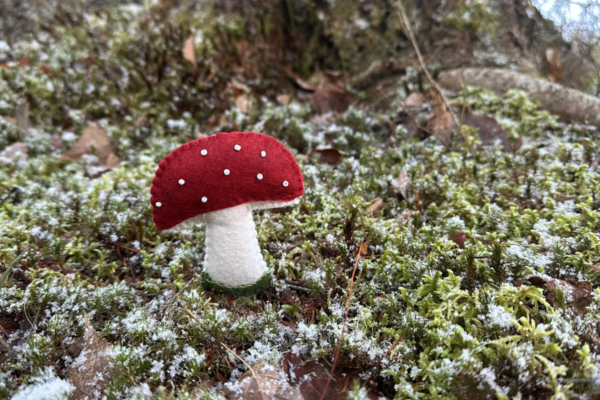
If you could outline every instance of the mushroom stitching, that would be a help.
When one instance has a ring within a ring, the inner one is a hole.
[[[260,133],[242,132],[223,133],[189,142],[179,147],[165,157],[159,164],[151,189],[154,222],[158,230],[176,230],[200,223],[206,223],[206,242],[204,269],[201,279],[206,290],[217,289],[233,295],[249,295],[258,293],[269,285],[271,278],[260,250],[251,210],[289,206],[298,203],[304,192],[303,178],[299,166],[290,152],[278,140]]]

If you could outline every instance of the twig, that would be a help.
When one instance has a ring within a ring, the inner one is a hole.
[[[454,113],[451,108],[449,103],[438,84],[434,80],[427,69],[422,55],[415,39],[414,34],[411,27],[407,17],[404,11],[402,0],[397,0],[397,6],[400,16],[402,22],[408,34],[417,55],[420,64],[426,76],[430,83],[433,87],[440,95],[443,102],[445,106],[448,110],[456,126],[459,127],[459,121]]]
[[[188,288],[190,284],[196,280],[196,278],[193,278],[185,284],[183,288],[173,295],[173,297],[169,300],[165,306],[157,315],[159,317],[165,314],[168,310],[175,302],[178,298],[178,296],[182,293]]]
[[[332,378],[334,374],[336,365],[341,349],[343,342],[344,334],[347,323],[351,301],[352,300],[353,286],[354,279],[358,264],[362,254],[367,254],[367,246],[365,242],[361,242],[359,248],[355,263],[351,279],[344,320],[340,337],[340,340],[337,348],[336,353],[330,373],[326,384],[322,394],[319,400],[323,400],[327,394]]]
[[[216,342],[227,350],[242,362],[251,372],[253,377],[256,378],[256,375],[254,371],[243,359],[227,346],[215,337],[197,317],[180,301],[179,304],[197,323],[202,326],[202,328],[214,338]],[[258,385],[258,379],[257,382]]]
[[[393,350],[403,338],[406,335],[404,334],[403,334],[395,341],[387,352],[384,358],[388,358],[391,354]]]

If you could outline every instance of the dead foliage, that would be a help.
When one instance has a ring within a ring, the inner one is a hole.
[[[195,54],[194,41],[194,36],[190,35],[186,40],[183,47],[182,54],[185,60],[189,61],[192,64],[194,72],[196,72],[198,68],[198,66]]]
[[[407,171],[403,170],[402,170],[399,175],[396,179],[396,193],[399,193],[402,197],[402,198],[406,200],[407,198],[407,190],[409,181],[408,180],[408,176]]]
[[[265,360],[259,360],[253,365],[252,369],[243,374],[235,383],[224,385],[224,391],[226,398],[233,400],[302,400],[304,399],[301,393],[289,384],[285,374],[278,370],[273,366],[268,364]]]
[[[320,359],[312,361],[304,362],[301,356],[292,352],[288,352],[280,361],[280,365],[291,385],[297,388],[305,400],[319,400],[324,392],[326,388],[329,376],[328,364],[324,360]],[[365,385],[359,375],[361,371],[357,369],[353,369],[349,367],[339,366],[333,376],[327,392],[326,398],[329,400],[346,400],[348,397],[348,392],[357,381]],[[367,399],[377,399],[380,393],[373,387],[366,385],[367,391]]]
[[[367,207],[366,212],[374,216],[379,216],[380,212],[383,207],[384,203],[382,199],[378,197],[370,201],[370,205]]]
[[[533,275],[522,278],[514,285],[518,287],[527,282],[537,287],[544,289],[547,301],[556,309],[561,308],[561,302],[559,290],[564,298],[564,304],[565,308],[570,310],[577,314],[582,315],[587,313],[587,307],[592,303],[593,299],[592,294],[593,288],[591,283],[586,281],[562,280],[544,276]]]
[[[113,364],[114,358],[112,354],[112,349],[109,343],[102,339],[88,320],[86,314],[85,319],[84,346],[77,358],[69,368],[66,374],[66,379],[76,388],[71,394],[72,400],[101,398],[105,388],[111,381],[114,367]]]
[[[119,158],[116,154],[116,150],[105,130],[97,122],[93,122],[88,125],[83,134],[71,149],[61,155],[61,159],[69,161],[79,162],[85,159],[88,163],[87,173],[91,176],[96,176],[106,171],[114,168],[118,166],[120,162]]]
[[[336,165],[340,162],[342,158],[347,156],[348,154],[342,151],[330,146],[317,146],[308,153],[303,159],[308,160],[316,153],[320,154],[319,155],[318,163]]]
[[[21,142],[17,142],[4,149],[0,154],[0,158],[13,159],[19,157],[24,160],[28,158],[29,149],[29,145]]]
[[[449,238],[450,240],[457,244],[460,249],[464,249],[465,247],[465,243],[466,235],[464,231],[460,231],[453,233]]]

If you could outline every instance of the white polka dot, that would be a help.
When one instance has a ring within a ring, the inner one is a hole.
[[[284,181],[283,184],[284,187],[286,187],[290,184],[289,183],[288,181]]]
[[[208,155],[207,154],[207,150],[206,149],[202,149],[201,151],[201,155],[204,156]]]
[[[155,205],[157,207],[161,207],[162,205],[162,203],[160,202],[156,202]]]
[[[206,197],[202,197],[201,200],[204,204],[205,203],[207,202],[207,198]]]
[[[261,157],[264,157],[262,158],[266,157],[266,152],[265,151],[261,151]]]
[[[241,146],[237,144],[234,146],[234,148],[236,151],[240,151],[241,150]]]
[[[257,177],[258,180],[262,180],[263,179],[263,175],[262,174],[258,174]]]
[[[226,176],[230,174],[230,170],[229,169],[225,169],[224,171],[224,175],[226,175]]]
[[[180,184],[178,185],[184,185],[185,183],[186,182],[182,179],[179,179],[178,183]]]

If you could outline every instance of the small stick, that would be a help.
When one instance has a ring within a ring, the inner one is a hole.
[[[453,120],[457,127],[460,127],[460,124],[449,103],[441,89],[433,79],[426,67],[424,60],[416,41],[411,27],[403,8],[402,0],[397,0],[397,6],[400,16],[402,22],[405,27],[416,53],[420,64],[426,76],[430,83],[438,93],[439,93],[444,104],[450,113]]]
[[[322,394],[320,400],[324,399],[328,391],[333,375],[335,371],[336,364],[340,353],[343,342],[344,334],[347,323],[352,296],[353,290],[353,285],[354,279],[358,264],[362,254],[367,254],[367,246],[365,242],[361,242],[359,248],[354,267],[350,283],[348,298],[346,306],[346,310],[339,343],[337,348],[336,353],[330,373],[326,384]]]
[[[165,306],[158,314],[159,317],[163,315],[173,304],[178,298],[178,296],[188,288],[190,284],[196,280],[196,278],[193,278],[184,285],[184,287],[176,293],[173,296],[167,303]]]
[[[404,334],[403,334],[395,341],[387,352],[384,358],[388,358],[393,350],[399,343],[403,338],[406,335]]]

